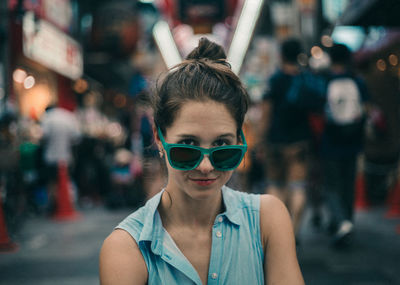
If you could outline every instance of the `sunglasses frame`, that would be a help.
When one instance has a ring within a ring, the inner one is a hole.
[[[198,167],[203,160],[206,153],[210,161],[214,168],[219,171],[229,171],[234,169],[238,167],[243,159],[244,156],[247,150],[247,143],[244,135],[242,130],[240,130],[240,134],[243,144],[241,145],[232,145],[222,146],[210,148],[204,148],[197,146],[188,145],[182,144],[175,144],[167,143],[165,140],[159,127],[158,126],[158,131],[159,137],[164,148],[167,154],[168,161],[172,167],[178,170],[183,170],[185,171],[192,170]],[[201,155],[197,162],[193,167],[189,168],[183,168],[175,165],[175,163],[170,159],[170,154],[171,148],[179,148],[194,149],[200,151]],[[219,150],[225,150],[227,149],[240,149],[241,153],[241,157],[237,164],[233,167],[226,169],[222,169],[217,167],[214,162],[212,157],[212,153]]]

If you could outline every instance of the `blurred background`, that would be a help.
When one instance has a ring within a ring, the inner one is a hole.
[[[182,60],[197,44],[200,37],[205,36],[223,46],[233,69],[243,81],[251,97],[251,106],[247,117],[245,133],[250,147],[245,163],[237,172],[231,183],[247,192],[263,193],[266,179],[263,160],[255,145],[263,95],[268,89],[268,80],[279,64],[279,44],[288,37],[300,38],[306,51],[299,57],[299,64],[317,74],[323,74],[331,64],[327,51],[335,42],[345,44],[353,53],[355,70],[364,78],[375,110],[367,125],[365,146],[359,159],[356,192],[356,222],[358,229],[355,247],[344,251],[331,250],[320,225],[314,224],[311,211],[306,213],[302,226],[302,243],[298,250],[299,259],[307,284],[400,284],[398,269],[400,261],[400,193],[398,165],[400,149],[400,61],[400,1],[393,0],[111,0],[0,0],[0,252],[0,284],[97,284],[97,258],[102,241],[119,221],[160,190],[165,183],[165,171],[152,140],[152,114],[149,105],[149,96],[160,73]]]

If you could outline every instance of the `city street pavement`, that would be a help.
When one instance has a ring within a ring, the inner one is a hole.
[[[302,271],[307,284],[312,285],[322,284],[323,285],[375,285],[400,284],[400,230],[397,234],[397,228],[400,223],[400,219],[388,219],[384,218],[386,210],[383,206],[367,211],[358,211],[355,216],[355,233],[353,237],[353,242],[351,247],[338,249],[333,247],[330,243],[330,238],[325,232],[315,230],[311,227],[309,210],[306,214],[301,233],[301,245],[298,252],[298,256]]]
[[[14,253],[0,254],[0,285],[6,284],[58,285],[99,284],[98,273],[98,255],[102,242],[117,223],[129,214],[128,210],[109,211],[101,207],[80,211],[81,217],[77,221],[61,222],[44,217],[29,217],[12,241],[19,244],[19,250]]]
[[[117,223],[129,214],[129,210],[108,211],[102,207],[98,207],[81,211],[82,216],[79,220],[71,222],[59,222],[43,217],[29,217],[17,234],[13,236],[15,242],[19,243],[19,251],[12,253],[0,254],[0,284],[29,284],[42,285],[57,284],[64,285],[87,284],[99,284],[98,277],[98,254],[103,240],[112,230]],[[354,245],[350,248],[338,250],[331,247],[327,236],[323,232],[313,229],[309,220],[310,214],[307,210],[300,237],[301,243],[298,249],[298,255],[301,267],[307,284],[377,285],[386,284],[400,284],[400,234],[396,234],[396,226],[400,224],[400,219],[389,220],[384,218],[385,208],[379,208],[364,212],[356,212],[356,233],[354,237]]]

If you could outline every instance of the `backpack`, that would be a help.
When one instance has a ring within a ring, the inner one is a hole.
[[[294,109],[307,113],[311,112],[315,112],[321,109],[323,105],[324,100],[325,84],[325,80],[321,79],[323,78],[308,71],[304,71],[293,78],[292,84],[286,94],[286,99],[289,104]]]
[[[325,101],[326,82],[321,76],[314,74],[304,69],[301,73],[293,77],[289,87],[285,93],[284,102],[285,100],[284,108],[282,108],[281,116],[282,120],[286,126],[294,127],[299,126],[300,121],[299,118],[303,118],[307,123],[307,128],[314,134],[314,129],[310,122],[310,118],[312,115],[322,113]]]
[[[362,102],[360,90],[356,81],[350,77],[346,77],[342,78],[337,78],[330,81],[327,86],[326,93],[325,113],[327,133],[328,133],[332,140],[338,143],[347,143],[358,142],[363,136],[365,118],[363,108],[363,102]]]
[[[363,110],[362,106],[361,95],[358,87],[356,82],[351,78],[340,78],[331,80],[327,87],[326,107],[325,111],[327,120],[335,124],[340,125],[347,125],[359,121],[363,114]]]

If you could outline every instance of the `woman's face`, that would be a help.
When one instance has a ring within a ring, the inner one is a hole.
[[[166,133],[164,136],[166,143],[185,144],[199,146],[205,148],[228,145],[233,145],[238,143],[236,132],[237,128],[236,122],[225,106],[221,103],[209,100],[204,102],[190,101],[183,104],[172,125],[166,129]],[[167,158],[166,160],[168,171],[168,179],[167,190],[172,192],[177,191],[194,199],[206,199],[213,195],[217,195],[222,186],[227,183],[233,171],[218,171],[214,169],[208,157],[206,154],[198,167],[192,170],[186,171],[178,170],[171,167]],[[162,145],[158,138],[158,146]]]

